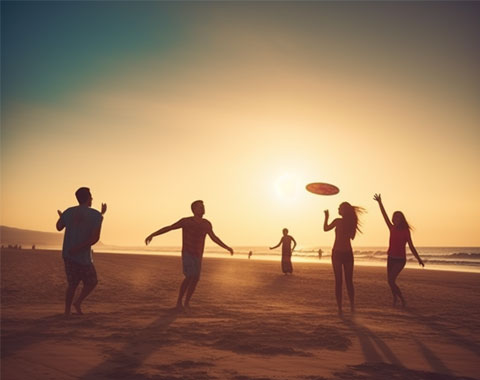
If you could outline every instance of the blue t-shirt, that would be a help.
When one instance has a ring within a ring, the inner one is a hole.
[[[69,250],[73,247],[84,242],[90,238],[95,230],[101,227],[103,216],[99,211],[86,206],[77,206],[69,208],[62,213],[61,219],[66,228],[63,243],[62,255],[64,259],[71,260],[80,264],[87,265],[92,263],[91,246],[86,247],[80,251],[73,254],[69,253]]]

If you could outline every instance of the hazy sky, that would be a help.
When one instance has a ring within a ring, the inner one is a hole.
[[[150,232],[190,214],[190,202],[202,198],[217,235],[229,245],[276,245],[283,227],[287,227],[301,246],[332,245],[334,235],[322,231],[324,208],[334,217],[342,200],[365,207],[369,212],[362,217],[364,233],[353,242],[359,246],[388,244],[388,232],[372,194],[381,192],[388,213],[401,209],[415,228],[414,241],[418,246],[480,246],[480,75],[480,3],[444,2],[305,2],[172,3],[148,2],[2,2],[1,193],[1,223],[8,226],[54,232],[57,212],[75,204],[74,191],[82,185],[92,188],[94,208],[106,201],[109,208],[104,220],[102,241],[108,244],[140,245]],[[340,187],[340,194],[329,197],[316,196],[303,190],[308,182],[330,182]],[[180,245],[179,231],[155,238],[154,245]]]

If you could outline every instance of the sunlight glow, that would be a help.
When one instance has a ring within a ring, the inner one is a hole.
[[[279,200],[292,202],[297,200],[302,189],[302,184],[300,180],[296,175],[289,173],[285,173],[276,179],[274,186],[276,195]]]

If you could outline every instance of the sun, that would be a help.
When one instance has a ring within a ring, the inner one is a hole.
[[[289,202],[297,200],[302,186],[299,179],[296,175],[289,173],[284,173],[276,179],[274,185],[275,191],[277,198],[283,201],[289,201]]]

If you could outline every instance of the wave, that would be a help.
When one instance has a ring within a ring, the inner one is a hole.
[[[438,265],[463,266],[467,266],[480,267],[480,253],[476,252],[456,252],[443,254],[438,252],[423,253],[420,249],[419,253],[425,263]],[[386,262],[388,257],[387,250],[354,250],[354,256],[356,260],[378,262]],[[318,259],[318,253],[309,251],[301,251],[299,252],[294,252],[292,256],[306,259]],[[409,252],[407,252],[407,263],[416,263],[417,261],[415,257]],[[328,259],[331,255],[331,251],[323,252],[322,257]],[[264,255],[279,255],[279,253],[261,253]]]
[[[442,260],[435,260],[428,259],[424,260],[425,264],[446,265],[454,265],[469,266],[480,267],[480,262],[478,261],[469,261],[449,260],[450,261]],[[416,262],[416,259],[409,259],[408,262]]]
[[[457,252],[459,253],[454,253],[447,255],[446,256],[446,257],[459,258],[476,259],[480,259],[480,253],[469,253]]]

